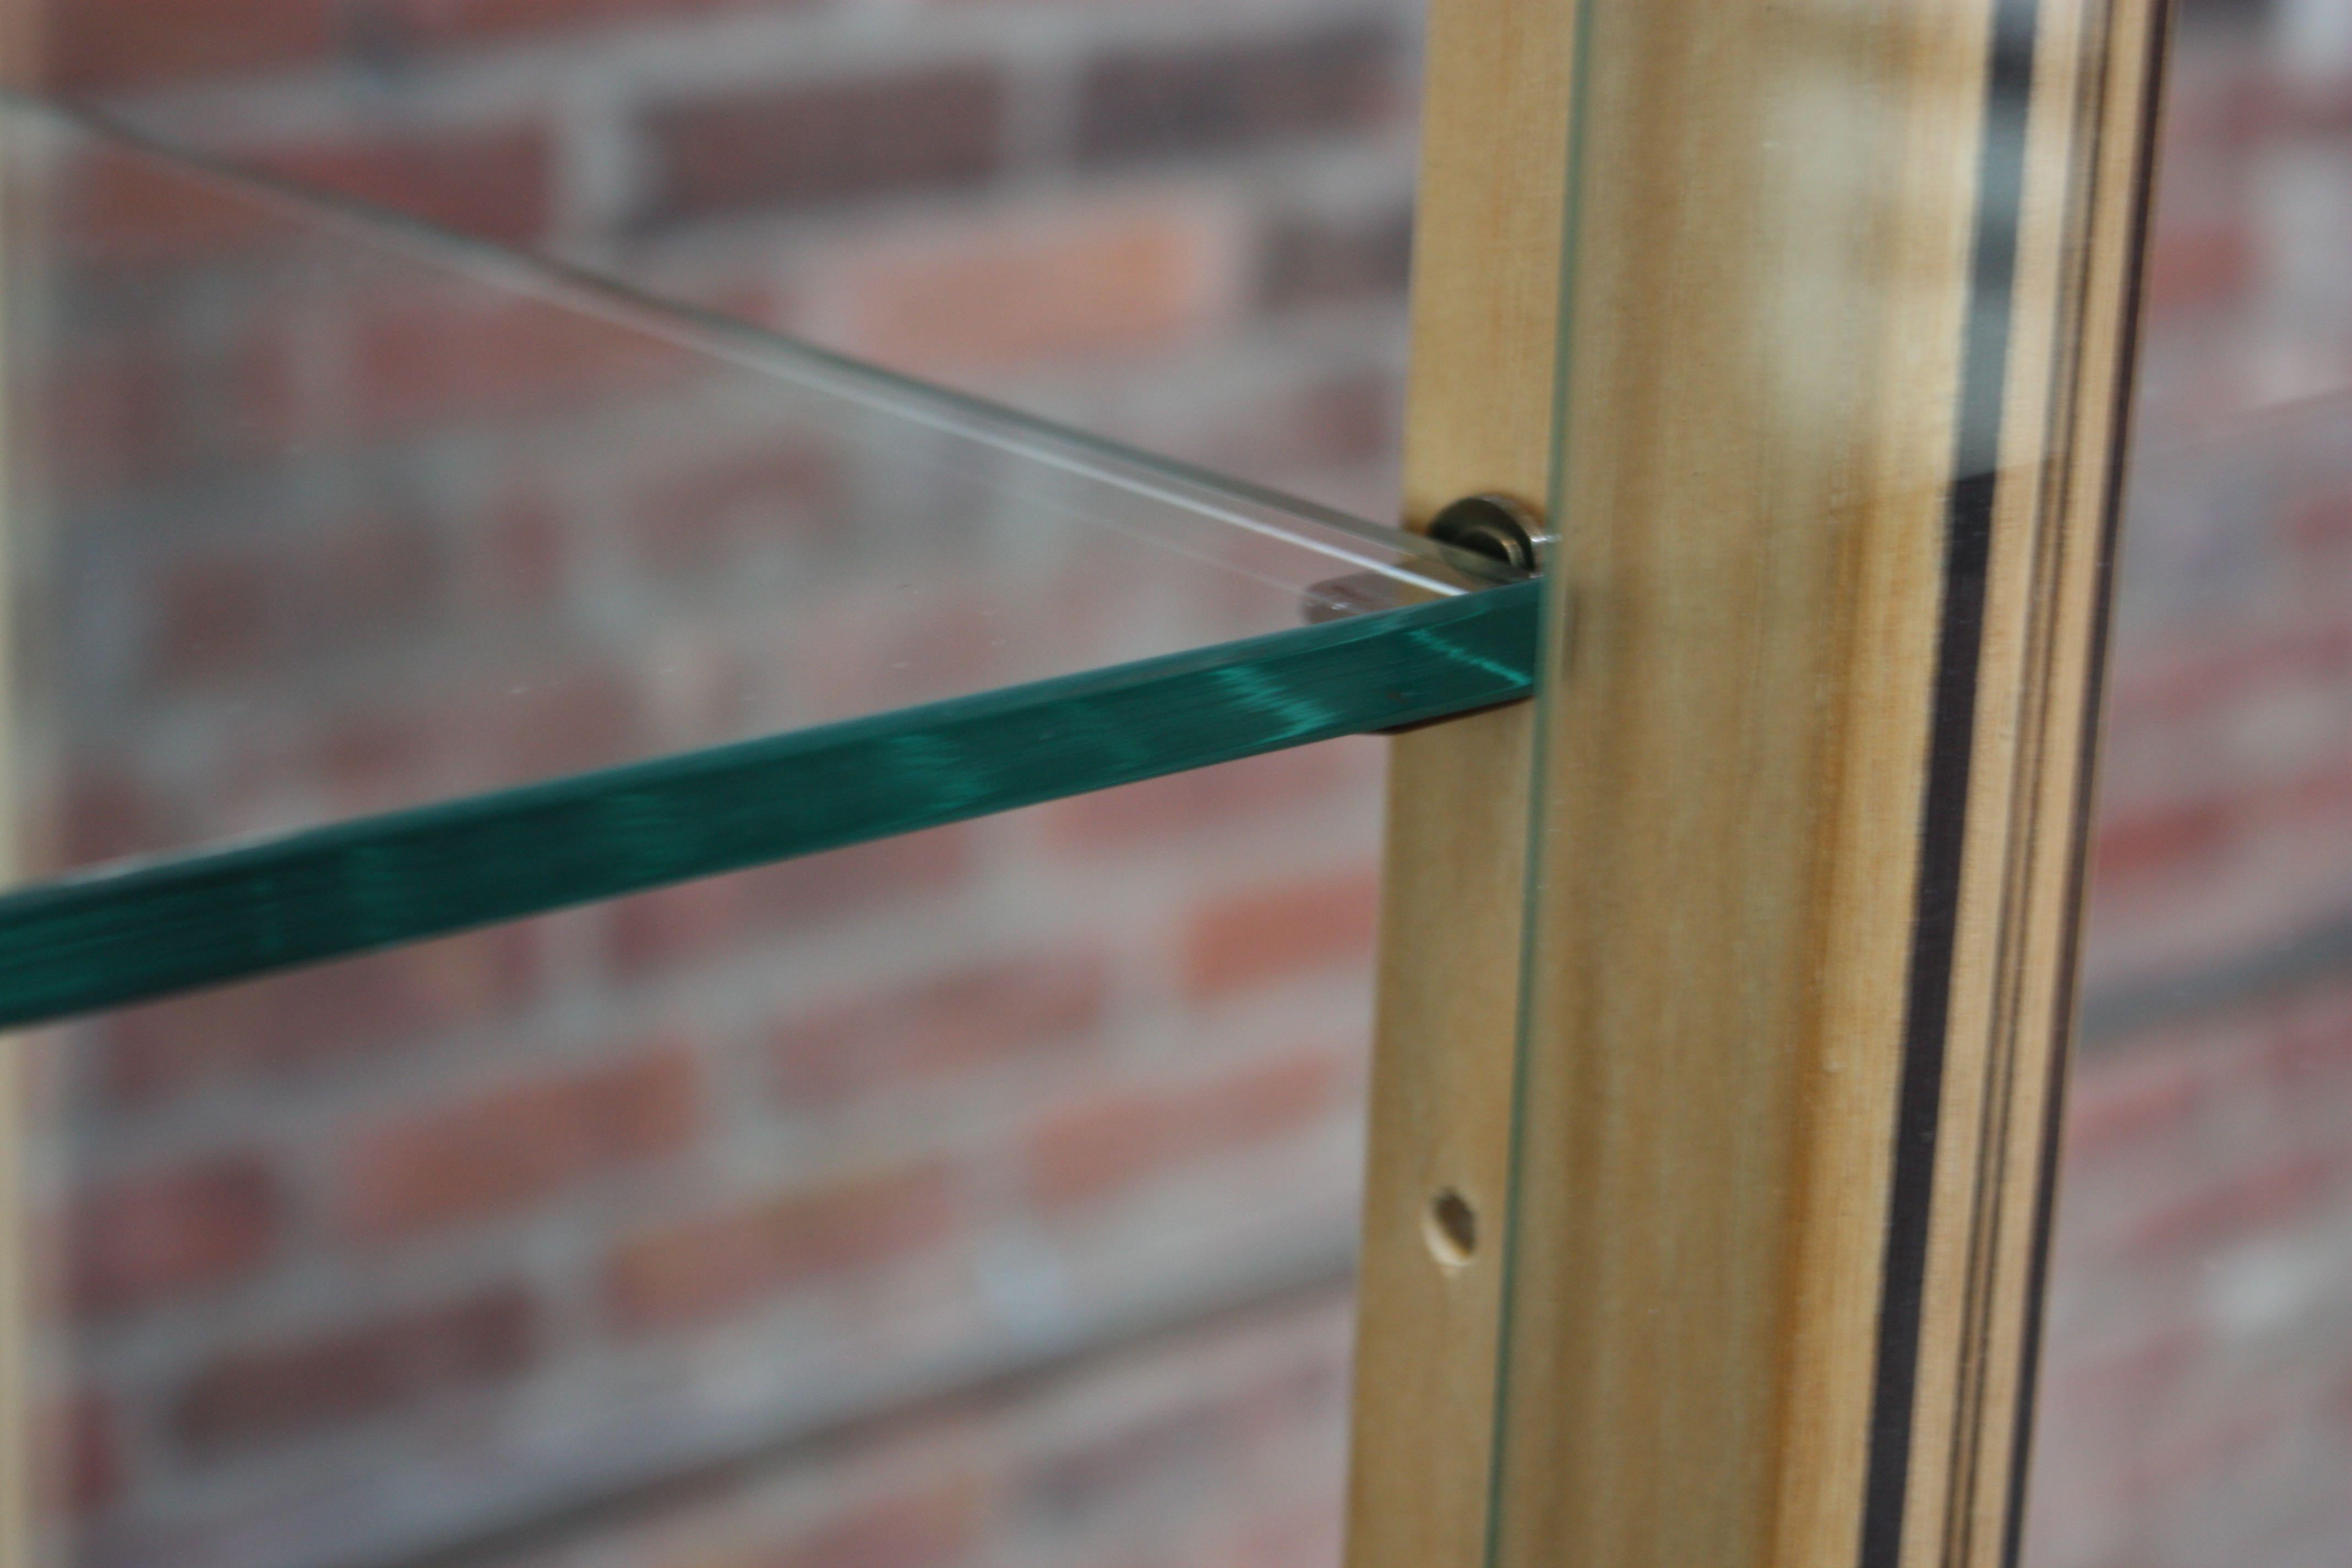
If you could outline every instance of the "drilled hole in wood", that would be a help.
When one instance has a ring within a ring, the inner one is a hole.
[[[1424,1235],[1431,1251],[1440,1265],[1450,1269],[1464,1268],[1473,1260],[1477,1242],[1477,1215],[1473,1206],[1457,1192],[1450,1188],[1440,1191],[1433,1199],[1424,1217]]]

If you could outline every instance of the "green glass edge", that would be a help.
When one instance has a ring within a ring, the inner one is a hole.
[[[1539,583],[1527,583],[294,834],[267,842],[125,866],[0,896],[0,1025],[23,1026],[445,934],[1324,740],[1436,720],[1529,696],[1537,657]]]

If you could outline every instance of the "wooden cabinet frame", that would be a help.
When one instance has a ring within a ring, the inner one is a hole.
[[[1557,524],[1547,705],[1486,713],[1399,738],[1394,752],[1349,1508],[1350,1568],[1923,1568],[2014,1562],[2081,889],[2083,837],[2165,22],[2159,0],[1432,0],[1405,507],[1417,525],[1462,495],[1500,491],[1545,510]],[[1895,283],[1822,315],[1820,343],[1772,331],[1768,284],[1801,275],[1810,255],[1789,202],[1808,169],[1862,163],[1843,213]],[[23,1345],[0,1340],[0,1563],[26,1561]],[[1770,89],[1801,63],[1845,72],[1829,134],[1810,149],[1776,144]],[[1816,419],[1785,423],[1759,366],[1794,346],[1831,389]],[[13,80],[36,76],[31,9],[0,13]]]
[[[1842,0],[1775,7],[1698,0],[1433,0],[1405,485],[1412,521],[1480,490],[1544,505],[1556,526],[1545,703],[1407,735],[1395,747],[1359,1346],[1349,1558],[1352,1568],[1985,1565],[2015,1561],[2082,881],[2083,844],[2166,17],[2158,0]]]

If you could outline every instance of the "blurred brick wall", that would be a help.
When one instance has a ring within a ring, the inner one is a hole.
[[[55,1405],[71,1554],[89,1563],[519,1562],[607,1564],[1319,1563],[1333,1561],[1346,1327],[1343,1288],[1378,761],[1363,747],[1300,755],[961,830],[899,861],[731,880],[130,1016],[75,1038],[78,1345]],[[52,42],[58,78],[171,135],[1381,517],[1394,487],[1416,5],[1388,0],[1118,5],[1036,0],[63,0]],[[2038,1568],[2336,1563],[2352,1557],[2352,79],[2337,0],[2191,5],[2168,142],[2080,1059],[2061,1219],[2030,1561]],[[316,596],[358,577],[383,596],[388,646],[434,635],[436,571],[490,592],[561,574],[564,514],[475,505],[453,514],[465,551],[404,567],[398,531],[300,556]],[[384,440],[452,395],[478,416],[571,372],[503,363],[473,326],[408,321]],[[136,343],[80,355],[67,458],[111,476],[187,412],[142,378]],[[722,498],[651,523],[660,555],[781,480],[740,452],[648,493]],[[242,616],[240,679],[301,654],[268,613]],[[100,842],[118,801],[93,773],[70,802]]]
[[[2283,0],[2279,5],[2189,7],[2172,87],[2152,268],[2139,440],[2131,483],[2085,977],[2086,1013],[2067,1131],[2027,1560],[2033,1568],[2297,1568],[2352,1562],[2352,8],[2336,0]]]
[[[510,243],[533,246],[902,368],[964,384],[1200,460],[1382,514],[1391,506],[1411,196],[1419,5],[1402,0],[1188,0],[1151,5],[1057,0],[54,0],[52,77],[184,142]]]
[[[1370,741],[1283,756],[142,1010],[59,1035],[70,1113],[59,1199],[69,1321],[50,1401],[59,1561],[259,1568],[436,1562],[907,1568],[989,1563],[1284,1566],[1335,1561],[1381,754]],[[1393,0],[1175,5],[456,0],[66,0],[52,16],[55,78],[172,138],[1024,404],[1378,516],[1393,503],[1418,6]],[[951,588],[828,606],[826,649],[715,588],[784,531],[819,565],[843,467],[819,439],[786,449],[753,390],[431,291],[317,280],[282,237],[226,231],[135,177],[82,188],[63,220],[104,264],[58,322],[45,443],[73,646],[42,834],[70,859],[184,838],[201,822],[255,827],[674,743],[781,660],[844,678],[956,651]],[[532,718],[434,703],[434,657],[510,663]],[[1134,605],[1042,601],[1034,619],[1114,624]],[[620,634],[567,640],[566,616]]]

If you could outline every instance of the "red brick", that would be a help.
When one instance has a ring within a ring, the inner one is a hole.
[[[620,25],[673,21],[760,9],[806,9],[823,0],[380,0],[370,15],[378,32],[406,47],[463,47],[508,42],[544,36],[576,37],[591,29]]]
[[[1341,372],[1319,379],[1301,389],[1286,428],[1286,444],[1281,450],[1269,452],[1266,460],[1290,469],[1303,466],[1349,466],[1376,463],[1400,447],[1404,406],[1402,382],[1387,368]]]
[[[286,449],[398,439],[457,424],[483,422],[511,440],[534,420],[667,389],[711,367],[679,342],[606,320],[565,300],[483,288],[470,277],[441,283],[422,273],[396,283],[376,277],[359,298],[307,298],[308,313],[265,318],[236,345],[234,366],[212,375],[208,393],[235,399],[226,425],[251,457],[278,461]]]
[[[1232,1544],[1230,1554],[1219,1561],[1218,1568],[1294,1568],[1297,1564],[1335,1563],[1344,1560],[1344,1510],[1339,1498],[1335,1496],[1286,1508],[1246,1521]]]
[[[199,681],[248,670],[273,656],[270,604],[282,587],[275,552],[257,551],[237,555],[219,553],[179,563],[163,573],[154,593],[155,632],[149,653],[150,678],[159,685]]]
[[[653,392],[706,369],[680,344],[604,321],[560,301],[501,299],[450,289],[373,304],[358,315],[345,390],[360,433],[392,436],[486,416],[505,424],[539,415],[582,408],[617,395]]]
[[[247,153],[240,161],[258,170],[302,184],[482,237],[518,246],[545,238],[552,216],[554,170],[548,132],[534,124],[507,126],[331,143]]]
[[[2347,545],[2352,545],[2352,489],[2331,488],[2294,498],[2285,506],[2282,521],[2284,535],[2296,551],[2333,562]]]
[[[453,1394],[510,1379],[530,1366],[540,1339],[539,1314],[530,1295],[520,1286],[506,1286],[448,1303],[310,1339],[278,1342],[221,1356],[184,1387],[172,1406],[172,1436],[192,1456],[205,1460],[342,1427],[421,1404],[436,1394]]]
[[[1316,1050],[1198,1082],[1146,1090],[1124,1090],[1054,1114],[1038,1126],[1026,1142],[1027,1186],[1034,1202],[1049,1207],[1093,1202],[1208,1156],[1270,1142],[1322,1120],[1340,1105],[1349,1076],[1345,1059],[1335,1050]]]
[[[1412,226],[1412,206],[1403,205],[1372,212],[1333,216],[1298,214],[1276,223],[1266,237],[1259,289],[1263,302],[1275,309],[1402,296],[1409,279]]]
[[[1370,869],[1354,870],[1223,898],[1194,912],[1184,936],[1184,965],[1187,987],[1195,997],[1206,998],[1370,960],[1376,932],[1379,891],[1377,872]]]
[[[2342,1177],[2341,1162],[2315,1154],[2289,1153],[2247,1172],[2219,1176],[2186,1197],[2159,1208],[2136,1227],[2128,1246],[2136,1252],[2180,1256],[2245,1239],[2310,1213]]]
[[[79,757],[57,805],[47,814],[36,814],[34,820],[59,821],[58,853],[63,866],[88,866],[152,849],[167,842],[166,808],[132,773],[133,764],[125,759],[100,765],[98,759],[86,752]]]
[[[548,503],[520,499],[503,510],[486,532],[482,579],[496,600],[506,607],[545,606],[557,597],[572,569],[571,530],[562,513]]]
[[[240,258],[295,241],[302,231],[296,220],[265,198],[143,153],[113,151],[84,159],[58,190],[58,238],[78,263],[110,268],[187,268]]]
[[[480,776],[499,783],[527,783],[637,759],[646,742],[638,696],[623,675],[607,668],[584,665],[537,672],[520,672],[509,681],[480,683],[476,696],[451,717],[463,743],[460,757]],[[434,710],[417,715],[428,726],[436,721]],[[445,701],[437,710],[446,716],[451,706]]]
[[[2352,994],[2334,989],[2299,1001],[2273,1025],[2269,1018],[2258,1018],[2267,1047],[2259,1058],[2264,1068],[2275,1074],[2292,1094],[2336,1096],[2345,1093],[2345,1086],[2318,1080],[2323,1074],[2343,1074],[2352,1066]],[[2242,1050],[2232,1053],[2241,1061],[2254,1054]]]
[[[771,1044],[779,1089],[792,1101],[820,1104],[876,1089],[976,1069],[1020,1058],[1069,1055],[1103,1021],[1108,999],[1108,964],[1097,954],[1072,954],[975,968],[933,982],[895,986],[886,994],[792,1021],[777,1028]]]
[[[2259,131],[2305,138],[2337,138],[2352,132],[2352,75],[2339,64],[2328,76],[2316,79],[2282,84],[2274,79],[2257,79],[2247,83],[2250,115]]]
[[[340,812],[389,809],[446,793],[434,783],[463,770],[472,737],[448,716],[404,709],[387,711],[363,708],[332,716],[325,731],[291,756],[262,760],[247,789],[259,795],[289,784],[297,790],[321,784],[331,791]]]
[[[2243,802],[2206,799],[2101,820],[2095,827],[2092,850],[2095,879],[2103,879],[2123,878],[2193,864],[2214,854],[2232,840],[2242,826]]]
[[[2273,118],[2272,101],[2280,95],[2280,84],[2259,63],[2236,47],[2206,46],[2181,49],[2179,68],[2170,74],[2162,132],[2168,147],[2238,150],[2262,134]]]
[[[119,1415],[110,1398],[93,1391],[85,1391],[39,1411],[33,1419],[32,1440],[40,1513],[52,1519],[84,1519],[103,1511],[124,1492],[125,1463]]]
[[[1145,1496],[1167,1487],[1171,1475],[1214,1467],[1238,1470],[1249,1463],[1252,1451],[1297,1444],[1304,1432],[1325,1432],[1345,1412],[1347,1373],[1343,1359],[1318,1345],[1292,1363],[1255,1369],[1247,1380],[1180,1385],[1153,1403],[1115,1412],[1115,1423],[1099,1422],[1076,1434],[1076,1440],[1045,1454],[1018,1483],[1024,1502],[1061,1523],[1119,1513]]]
[[[2242,1408],[2206,1413],[2185,1431],[2155,1433],[2133,1447],[2125,1464],[2124,1499],[2127,1506],[2141,1509],[2185,1496],[2210,1495],[2221,1490],[2267,1445],[2273,1443],[2292,1416],[2290,1409],[2274,1406],[2271,1408]]]
[[[958,1477],[914,1489],[825,1518],[811,1529],[764,1542],[751,1552],[711,1559],[696,1558],[694,1568],[938,1568],[971,1562],[979,1545],[985,1519],[981,1484],[976,1478]]]
[[[103,500],[171,473],[187,459],[192,447],[185,436],[179,384],[181,369],[162,342],[134,334],[130,338],[82,342],[57,353],[48,368],[42,400],[26,414],[37,429],[47,476],[65,499]]]
[[[1234,309],[1234,238],[1217,213],[1181,206],[1160,206],[1039,219],[958,235],[935,234],[866,248],[836,260],[830,292],[820,287],[812,309],[838,333],[845,350],[883,363],[919,371],[1022,368],[1143,354],[1198,338]]]
[[[345,1226],[357,1239],[376,1243],[406,1239],[421,1232],[510,1212],[589,1180],[674,1153],[691,1142],[698,1122],[698,1072],[684,1047],[667,1046],[618,1064],[547,1077],[370,1130],[349,1141],[339,1164]]]
[[[2249,233],[2239,224],[2224,223],[2194,228],[2159,229],[2150,247],[2147,264],[2147,299],[2150,311],[2168,312],[2227,303],[2245,296],[2254,280],[2256,258]]]
[[[1150,1408],[1128,1414],[1118,1430],[1087,1430],[1080,1442],[1046,1455],[1020,1486],[1024,1506],[1067,1529],[1074,1522],[1109,1515],[1155,1489],[1167,1486],[1170,1475],[1202,1471],[1237,1446],[1239,1415],[1232,1393],[1217,1389],[1207,1394],[1194,1394],[1171,1408]]]
[[[424,1046],[440,1034],[492,1021],[537,994],[542,973],[539,928],[525,922],[368,956],[111,1014],[98,1026],[107,1087],[123,1101],[145,1102],[218,1079],[253,1074],[287,1075],[347,1069],[357,1060]]]
[[[1377,775],[1382,757],[1376,745],[1342,742],[1294,749],[1071,798],[1046,807],[1044,816],[1050,842],[1070,848],[1122,852],[1196,834],[1229,835],[1295,816],[1300,808],[1321,806],[1343,791]]]
[[[936,573],[879,574],[836,590],[822,603],[806,602],[786,629],[782,668],[790,674],[793,696],[806,711],[844,719],[988,689],[1069,667],[1072,649],[1099,647],[1099,606],[1083,586],[1065,596],[1050,597],[993,582],[971,583]],[[1085,568],[1063,564],[1075,579],[1086,584]]]
[[[2173,1048],[2158,1054],[2134,1052],[2086,1061],[2076,1073],[2067,1106],[2067,1151],[2070,1158],[2086,1157],[2115,1149],[2130,1147],[2185,1122],[2202,1103],[2210,1074],[2201,1055]]]
[[[2118,1349],[2104,1350],[2097,1355],[2080,1355],[2054,1370],[2048,1398],[2063,1406],[2119,1410],[2135,1421],[2143,1421],[2175,1397],[2201,1365],[2210,1364],[2215,1347],[2206,1328],[2191,1322],[2165,1322],[2139,1331]]]
[[[71,0],[48,7],[51,85],[70,91],[147,87],[315,64],[329,56],[336,42],[337,0]]]
[[[692,471],[671,475],[648,489],[632,521],[642,565],[649,571],[668,575],[708,572],[743,559],[772,557],[781,547],[838,540],[852,530],[838,449],[770,437],[755,451],[731,452]]]
[[[2326,765],[2300,773],[2257,796],[2271,820],[2325,830],[2344,822],[2352,805],[2352,765],[2331,758]]]
[[[386,636],[421,631],[444,609],[448,574],[428,525],[417,520],[385,517],[324,525],[313,536],[194,552],[160,568],[154,592],[154,626],[148,653],[148,678],[157,689],[177,690],[289,664],[313,668],[362,654]]]
[[[961,881],[971,867],[971,835],[958,826],[898,837],[742,873],[706,879],[618,901],[608,907],[607,960],[618,973],[630,976],[740,952],[777,934],[953,886]]]
[[[2258,698],[2263,689],[2305,681],[2339,689],[2346,674],[2352,671],[2352,626],[2306,624],[2234,628],[2224,637],[2146,648],[2120,670],[2112,701],[2116,722],[2138,730],[2200,718],[2224,705]]]
[[[1101,60],[1088,69],[1082,86],[1077,138],[1081,159],[1096,164],[1204,153],[1364,129],[1399,117],[1404,107],[1405,51],[1400,39],[1384,26],[1349,24],[1302,37],[1166,52],[1124,54]]]
[[[72,1206],[68,1235],[72,1297],[79,1312],[107,1316],[205,1293],[257,1270],[274,1254],[282,1226],[283,1204],[278,1180],[259,1158],[231,1153],[112,1181],[82,1194]]]
[[[838,81],[667,107],[653,113],[645,130],[655,170],[648,221],[669,222],[765,208],[817,205],[918,191],[969,186],[994,173],[1003,159],[1007,93],[996,74],[980,66],[960,66],[901,77]]]
[[[1352,365],[1338,355],[1324,356],[1337,363],[1296,366],[1300,374],[1257,382],[1219,403],[1183,443],[1195,458],[1228,473],[1306,476],[1314,484],[1328,485],[1335,470],[1345,470],[1349,488],[1364,492],[1356,509],[1369,516],[1392,503],[1378,494],[1379,472],[1399,448],[1403,421],[1403,380],[1398,370],[1373,354]],[[1297,546],[1239,531],[1218,552],[1218,561],[1231,570],[1199,585],[1202,592],[1221,591],[1236,626],[1255,629],[1276,607],[1266,588],[1297,569]]]
[[[640,1331],[731,1314],[810,1282],[849,1275],[943,1243],[957,1232],[960,1203],[950,1172],[926,1166],[814,1190],[797,1190],[645,1234],[616,1247],[606,1262],[605,1285],[609,1315],[623,1329]]]
[[[338,815],[394,808],[481,789],[538,781],[646,756],[651,740],[640,695],[614,670],[584,663],[559,668],[523,666],[476,669],[457,687],[387,698],[380,707],[353,700],[321,715],[321,732],[287,734],[283,719],[252,735],[231,794],[274,805],[274,793],[293,786],[299,810],[315,810],[314,799],[323,784]]]

